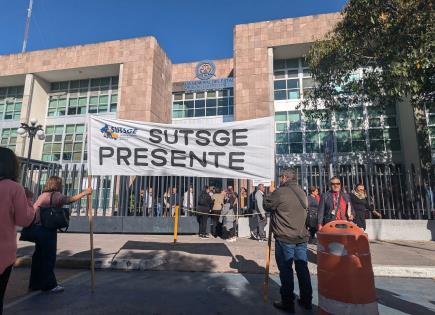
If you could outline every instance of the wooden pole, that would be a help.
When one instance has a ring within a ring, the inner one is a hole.
[[[174,244],[176,244],[178,235],[178,228],[179,212],[179,205],[178,205],[176,206],[175,207],[174,225]]]
[[[271,225],[272,217],[270,217],[269,224],[268,239],[266,251],[266,259],[265,276],[263,290],[263,299],[265,303],[268,301],[269,285],[269,275],[270,267],[271,249],[272,233],[272,229]],[[271,182],[270,193],[272,193],[275,189],[275,185],[274,181]]]
[[[90,243],[91,263],[90,267],[91,271],[91,292],[93,293],[95,290],[95,268],[94,253],[93,232],[93,219],[92,198],[92,194],[88,195],[87,196],[87,209],[89,222],[90,238]],[[88,177],[88,188],[92,188],[92,177],[90,174]]]
[[[266,253],[266,262],[265,275],[263,291],[263,298],[264,302],[268,302],[269,284],[269,275],[270,267],[271,249],[271,245],[272,233],[271,222],[269,222],[269,229],[267,246]]]

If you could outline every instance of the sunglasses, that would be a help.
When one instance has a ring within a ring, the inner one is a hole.
[[[331,183],[331,186],[339,186],[342,184],[340,183]]]

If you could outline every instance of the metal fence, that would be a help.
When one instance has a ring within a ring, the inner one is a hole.
[[[243,206],[238,210],[241,215],[247,212],[253,207],[252,196],[255,191],[251,181],[231,180],[178,176],[93,176],[92,181],[94,192],[92,196],[94,216],[114,216],[171,217],[176,204],[181,205],[181,215],[185,216],[194,215],[190,210],[196,209],[200,191],[206,185],[212,185],[217,187],[226,188],[231,184],[240,197],[239,204]],[[393,219],[433,219],[435,214],[434,203],[435,184],[432,174],[423,175],[419,170],[412,166],[406,168],[401,165],[375,165],[347,164],[345,165],[334,165],[333,173],[341,178],[345,191],[350,192],[357,183],[363,183],[367,189],[369,199],[378,211],[382,213],[384,218]],[[87,179],[87,173],[83,165],[62,165],[32,160],[29,163],[25,160],[21,160],[21,183],[35,193],[35,198],[40,194],[48,177],[54,175],[62,177],[64,182],[63,193],[67,195],[77,194],[88,186]],[[317,186],[322,193],[329,188],[330,170],[322,165],[295,166],[299,183],[307,192],[310,186]],[[71,205],[71,216],[87,216],[86,199],[82,201]],[[247,188],[247,195],[240,194],[242,186]],[[283,167],[277,167],[277,175],[281,171]],[[191,189],[192,193],[186,193]]]

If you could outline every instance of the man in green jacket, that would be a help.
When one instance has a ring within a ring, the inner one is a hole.
[[[307,250],[308,232],[305,224],[308,204],[306,195],[302,189],[297,183],[296,172],[292,169],[285,169],[280,176],[280,187],[271,194],[266,197],[264,204],[266,211],[271,211],[271,226],[275,241],[275,256],[278,268],[280,272],[281,287],[280,291],[281,295],[281,301],[274,302],[274,306],[279,309],[284,310],[290,313],[294,313],[294,301],[293,260],[294,260],[300,291],[300,298],[298,302],[304,309],[312,309],[312,289],[310,276],[307,264]]]

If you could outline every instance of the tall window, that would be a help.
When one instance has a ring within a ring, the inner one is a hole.
[[[117,108],[118,94],[118,77],[106,77],[100,78],[58,82],[51,83],[50,94],[48,108],[48,116],[83,115],[87,113],[95,114],[97,113],[116,112]]]
[[[22,102],[24,87],[22,86],[15,86],[11,87],[0,87],[0,120],[19,120],[21,112]]]
[[[4,128],[1,130],[0,137],[1,135],[0,141],[0,145],[4,147],[6,147],[14,151],[15,151],[17,138],[17,132],[16,134],[17,129],[15,128]]]
[[[172,118],[200,117],[209,116],[232,115],[234,111],[233,94],[233,88],[228,89],[191,93],[186,92],[174,93],[173,92],[172,114]]]
[[[431,105],[426,107],[426,115],[427,123],[429,131],[430,142],[432,151],[435,151],[435,104],[431,104]]]
[[[66,125],[52,125],[46,127],[46,137],[43,149],[43,153],[42,157],[43,161],[66,162],[80,162],[87,159],[85,132],[85,124],[68,124]]]
[[[384,109],[378,107],[372,106],[367,107],[369,127],[368,134],[369,132],[370,151],[400,151],[400,137],[396,119],[396,106],[392,105],[393,106],[388,106]]]
[[[352,152],[364,152],[371,151],[375,152],[396,151],[400,151],[400,137],[396,122],[396,117],[395,106],[387,107],[384,109],[372,106],[358,106],[345,111],[338,111],[334,113],[327,119],[321,119],[313,118],[308,111],[303,114],[299,111],[279,111],[275,113],[275,123],[276,153],[281,154],[304,153],[320,153],[324,152],[323,144],[325,140],[329,135],[333,135],[335,140],[337,152],[341,153]],[[435,124],[435,112],[434,114],[434,126]]]
[[[313,86],[313,81],[307,65],[302,57],[295,59],[288,59],[274,60],[274,100],[298,100],[308,93]]]

